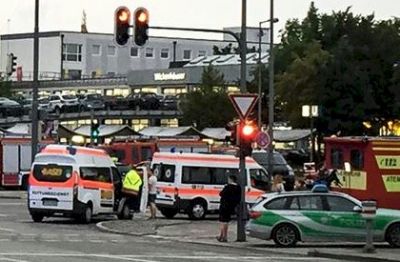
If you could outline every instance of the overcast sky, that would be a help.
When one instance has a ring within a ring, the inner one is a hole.
[[[201,0],[197,1],[191,0],[40,0],[40,31],[61,30],[79,31],[83,9],[87,14],[87,23],[89,32],[98,32],[113,33],[113,16],[115,8],[123,4],[133,10],[141,5],[149,9],[151,25],[164,26],[174,26],[197,27],[219,29],[229,26],[241,26],[241,0]],[[387,19],[393,17],[400,17],[400,0],[313,0],[320,11],[329,13],[333,10],[342,10],[351,5],[354,13],[365,14],[375,13],[377,19]],[[34,0],[0,0],[0,34],[28,32],[32,32],[34,25]],[[277,25],[278,30],[283,28],[285,21],[291,18],[304,18],[312,0],[275,0],[275,15],[280,21]],[[248,26],[258,26],[258,22],[269,18],[269,0],[248,0]],[[176,33],[156,31],[152,30],[151,35],[162,35],[215,38],[221,40],[222,36],[209,34],[205,36],[192,33]]]

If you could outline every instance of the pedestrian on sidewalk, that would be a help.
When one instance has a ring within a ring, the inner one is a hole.
[[[234,214],[237,207],[240,202],[241,194],[241,189],[237,182],[237,177],[231,174],[228,178],[228,183],[223,189],[220,193],[220,203],[219,214],[220,230],[220,234],[216,239],[220,242],[227,242],[228,226],[231,219],[231,215]]]
[[[149,191],[148,196],[148,204],[150,208],[150,213],[151,215],[149,219],[155,219],[156,217],[156,212],[157,210],[155,202],[157,194],[157,187],[156,189],[157,182],[157,178],[149,167],[147,168],[148,178]]]

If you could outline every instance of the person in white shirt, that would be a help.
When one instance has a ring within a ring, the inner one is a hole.
[[[157,190],[156,186],[157,182],[157,178],[150,169],[151,168],[148,168],[148,172],[149,176],[148,179],[149,189],[148,200],[148,204],[150,208],[150,213],[151,215],[149,219],[155,219],[156,217],[156,213],[157,209],[155,203],[156,198],[157,194]]]

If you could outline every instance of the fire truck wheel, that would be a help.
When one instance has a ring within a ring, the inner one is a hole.
[[[391,225],[388,229],[386,233],[386,238],[391,247],[400,247],[400,223],[396,223],[396,224]]]
[[[33,221],[37,223],[42,222],[42,221],[44,217],[44,215],[39,213],[32,213],[31,216]]]
[[[190,219],[195,220],[199,220],[204,219],[207,209],[207,205],[205,201],[201,199],[196,199],[194,200],[193,200],[189,208],[189,210],[188,214]]]
[[[173,208],[159,208],[160,211],[163,216],[169,219],[172,219],[178,212],[178,210]]]

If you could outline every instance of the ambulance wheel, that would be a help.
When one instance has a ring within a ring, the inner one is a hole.
[[[121,212],[121,213],[118,214],[118,218],[122,220],[128,220],[133,218],[133,214],[131,214],[130,209],[128,204],[125,204]]]
[[[81,222],[87,224],[91,222],[92,218],[92,209],[91,205],[86,205],[83,213],[82,214],[81,218]]]
[[[159,208],[160,211],[163,216],[169,219],[172,219],[178,212],[178,210],[173,208]]]
[[[207,205],[205,201],[200,199],[192,201],[191,206],[190,204],[188,215],[190,219],[195,220],[200,220],[205,218],[206,213],[207,209]]]
[[[293,225],[285,223],[286,224],[281,224],[276,227],[273,231],[272,233],[272,237],[276,245],[283,247],[290,247],[295,246],[299,238],[299,234],[298,231]]]
[[[398,223],[397,223],[390,226],[386,233],[386,238],[391,247],[400,247],[400,224]]]
[[[43,222],[42,221],[44,217],[44,215],[39,213],[31,213],[32,220],[37,223]]]

